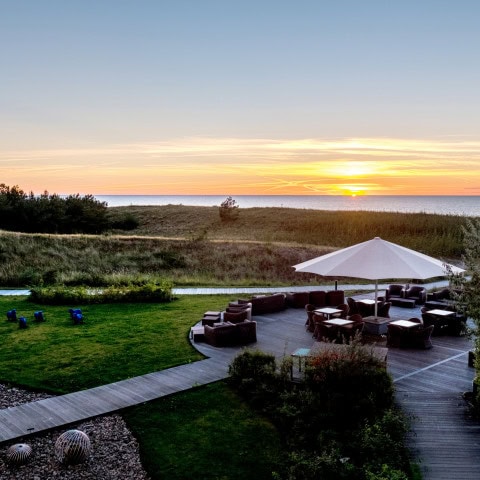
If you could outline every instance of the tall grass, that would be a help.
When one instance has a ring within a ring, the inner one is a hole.
[[[37,235],[2,232],[0,236],[0,285],[13,287],[61,284],[99,286],[166,280],[172,281],[176,285],[276,285],[318,283],[319,279],[311,275],[295,273],[292,265],[339,248],[370,239],[377,236],[443,259],[451,262],[459,259],[463,251],[462,227],[465,217],[442,215],[366,212],[340,212],[301,210],[278,208],[257,208],[241,210],[239,218],[231,222],[221,222],[216,207],[165,206],[161,207],[122,207],[111,214],[123,216],[128,212],[139,219],[140,227],[127,235],[77,236]]]

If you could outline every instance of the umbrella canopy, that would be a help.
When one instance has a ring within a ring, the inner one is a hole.
[[[421,253],[375,237],[374,239],[321,256],[294,266],[297,272],[306,272],[335,277],[342,276],[375,280],[375,299],[377,299],[377,284],[379,279],[424,279],[447,275],[447,268],[456,274],[464,272],[464,270]],[[375,306],[375,317],[378,312]]]

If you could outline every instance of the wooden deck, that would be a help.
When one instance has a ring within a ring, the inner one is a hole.
[[[461,393],[471,390],[474,370],[468,366],[467,359],[471,343],[466,337],[433,337],[434,347],[430,350],[411,350],[389,349],[387,367],[395,382],[397,400],[412,419],[412,431],[410,437],[412,457],[421,465],[425,480],[477,479],[480,471],[480,423],[469,418],[467,407]],[[227,377],[228,365],[241,348],[217,348],[198,342],[196,347],[206,356],[205,360],[87,390],[0,410],[0,442],[7,442],[46,430],[75,423],[93,417],[106,414],[177,392]],[[258,341],[251,347],[273,354],[279,359],[290,355],[296,348],[313,346],[311,334],[304,329],[305,313],[302,309],[288,309],[279,313],[256,317]],[[391,313],[393,318],[407,318],[420,314],[409,309],[392,308]]]

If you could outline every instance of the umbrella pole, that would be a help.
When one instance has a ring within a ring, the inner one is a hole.
[[[377,301],[378,295],[378,279],[376,279],[375,282],[375,311],[375,319],[377,319],[378,307]]]

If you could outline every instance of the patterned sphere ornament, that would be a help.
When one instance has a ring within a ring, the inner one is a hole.
[[[15,444],[8,448],[6,455],[6,459],[8,464],[15,465],[19,466],[25,464],[29,459],[32,453],[31,447],[27,444]]]
[[[90,440],[87,434],[79,430],[68,430],[59,436],[55,444],[55,456],[60,463],[67,464],[76,464],[81,463],[87,460],[89,456],[91,448]]]

